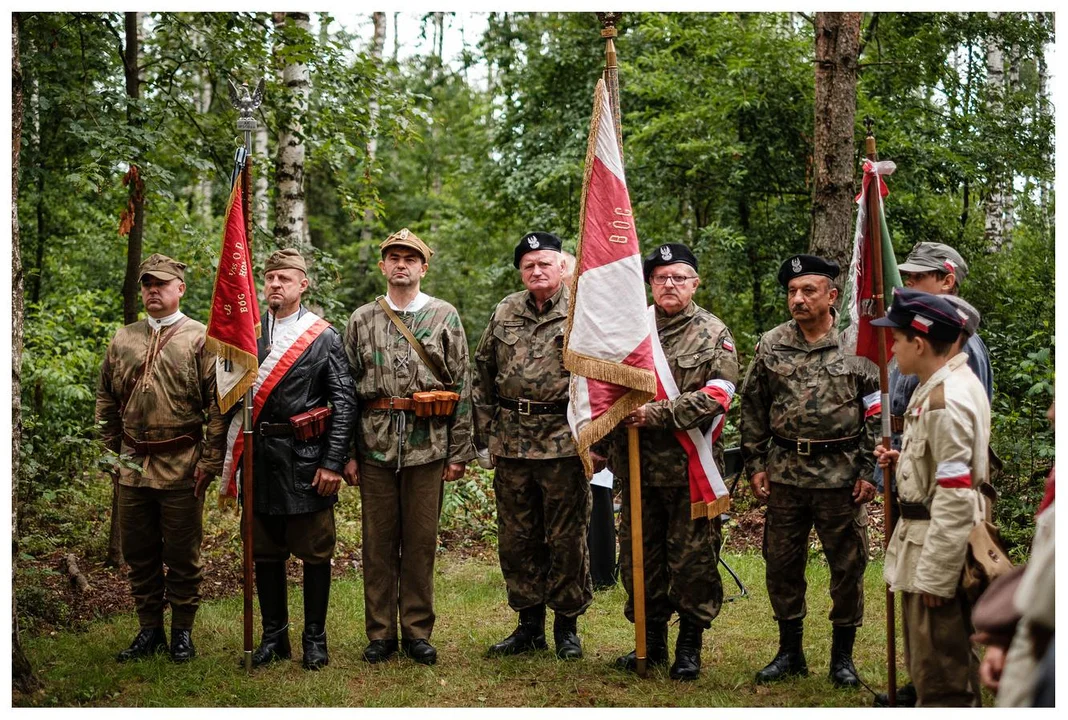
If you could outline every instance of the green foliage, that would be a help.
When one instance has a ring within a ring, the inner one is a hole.
[[[496,541],[497,525],[495,497],[493,489],[493,473],[476,466],[469,468],[463,477],[456,481],[445,484],[441,515],[440,530],[445,533],[455,532],[467,541],[474,540],[478,542]]]

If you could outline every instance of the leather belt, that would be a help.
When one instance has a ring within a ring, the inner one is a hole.
[[[798,455],[807,456],[818,453],[847,450],[857,445],[860,435],[845,438],[827,439],[807,439],[803,438],[793,439],[783,437],[773,433],[772,438],[775,444],[785,449],[796,451]]]
[[[505,409],[516,411],[521,415],[557,415],[566,414],[567,410],[567,402],[541,402],[520,398],[516,399],[498,396],[498,405]]]
[[[413,411],[415,403],[411,398],[401,397],[381,397],[367,402],[363,407],[372,410],[409,411]]]
[[[897,434],[903,433],[904,421],[904,417],[897,415],[891,415],[891,429],[892,433]]]
[[[292,437],[294,434],[293,426],[289,423],[271,423],[263,422],[256,425],[256,432],[263,437]]]
[[[151,455],[175,452],[194,446],[199,442],[202,436],[202,428],[198,426],[194,430],[171,439],[159,441],[142,441],[136,439],[124,430],[124,441],[133,451],[134,456]]]
[[[901,518],[913,520],[930,520],[931,516],[928,508],[922,503],[912,503],[899,500],[898,505]]]

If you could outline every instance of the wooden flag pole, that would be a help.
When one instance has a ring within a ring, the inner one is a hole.
[[[881,230],[881,186],[876,175],[876,182],[869,185],[867,197],[869,236],[872,245],[875,318],[882,318],[885,314],[885,293],[883,273]],[[885,331],[880,328],[877,333],[878,343],[878,362],[880,381],[882,432],[882,445],[886,448],[891,448],[891,434],[888,371],[888,352]],[[896,706],[896,640],[895,597],[888,584],[886,590],[886,630],[887,644],[888,704],[892,707]],[[894,527],[894,502],[892,488],[893,469],[888,469],[883,475],[884,550],[888,544]],[[866,158],[873,163],[877,162],[876,141],[872,130],[873,122],[871,118],[866,118]]]
[[[638,427],[629,427],[628,434],[630,523],[631,533],[633,606],[634,620],[636,668],[638,675],[644,679],[647,675],[647,660],[643,537],[641,490],[640,480],[641,475]],[[623,157],[617,60],[614,39],[618,34],[616,26],[621,16],[618,12],[596,13],[602,26],[601,35],[606,40],[604,77],[611,105],[615,133],[621,161]]]

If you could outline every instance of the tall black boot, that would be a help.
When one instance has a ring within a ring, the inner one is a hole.
[[[262,619],[263,632],[261,643],[252,654],[252,666],[257,667],[279,660],[291,658],[291,648],[289,634],[286,575],[284,562],[276,562],[265,561],[255,563],[255,576],[257,592]]]
[[[846,626],[832,626],[832,643],[829,676],[833,684],[837,687],[855,688],[860,684],[857,672],[853,662],[852,656],[856,631],[856,627]]]
[[[581,642],[577,634],[577,617],[567,617],[555,612],[553,631],[557,657],[563,660],[571,660],[583,658]]]
[[[667,664],[668,657],[667,648],[667,621],[653,621],[646,624],[646,652],[647,664],[651,666]],[[637,667],[636,650],[618,658],[615,662],[616,667],[623,670],[636,671]]]
[[[486,657],[510,655],[515,655],[532,651],[546,649],[545,626],[546,610],[545,605],[539,605],[520,610],[518,626],[508,637],[490,647],[486,653]]]
[[[331,577],[331,567],[329,563],[315,564],[304,563],[304,629],[302,637],[303,657],[303,668],[316,671],[329,663],[325,628]]]
[[[779,621],[779,632],[780,636],[778,653],[772,661],[756,675],[756,682],[761,683],[773,682],[792,675],[804,676],[808,674],[808,670],[802,647],[803,627],[803,618]]]
[[[696,680],[699,674],[701,665],[701,651],[703,627],[690,617],[680,616],[680,629],[676,645],[676,659],[669,672],[670,678],[678,680]]]

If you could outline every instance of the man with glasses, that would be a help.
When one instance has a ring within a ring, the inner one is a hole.
[[[880,405],[877,367],[868,359],[846,354],[840,349],[833,308],[838,292],[832,282],[839,272],[838,264],[810,255],[796,255],[784,261],[777,278],[786,291],[792,319],[765,333],[760,339],[742,387],[741,447],[756,500],[767,503],[763,549],[769,598],[779,627],[779,653],[755,676],[758,683],[770,682],[809,672],[802,647],[806,584],[805,577],[810,531],[814,525],[830,568],[832,643],[829,676],[836,687],[856,687],[860,683],[851,657],[857,628],[863,621],[863,579],[868,557],[867,503],[876,494],[872,479]]]
[[[732,334],[721,320],[691,300],[700,282],[696,257],[684,244],[668,243],[658,247],[644,260],[644,277],[651,286],[654,304],[651,313],[668,378],[657,375],[661,385],[673,384],[675,392],[641,406],[624,419],[623,425],[640,428],[642,519],[645,586],[647,660],[651,666],[667,664],[667,625],[673,613],[679,614],[679,631],[670,678],[695,681],[700,672],[702,635],[721,610],[723,591],[717,566],[721,542],[720,513],[696,512],[691,495],[690,454],[679,437],[694,429],[703,434],[712,428],[711,451],[717,468],[723,468],[723,442],[718,433],[733,396],[739,370]],[[610,467],[623,484],[620,534],[620,572],[628,595],[624,615],[634,623],[629,480],[626,433],[613,432],[610,442]],[[618,668],[636,670],[636,657],[633,651],[617,659]]]

